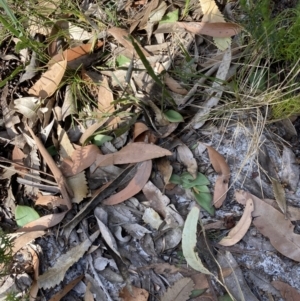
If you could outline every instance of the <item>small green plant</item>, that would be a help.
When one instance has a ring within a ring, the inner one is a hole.
[[[200,206],[209,213],[209,214],[214,215],[214,208],[212,205],[212,197],[210,193],[209,188],[206,186],[210,184],[210,183],[208,179],[202,173],[198,173],[198,174],[195,180],[192,175],[188,172],[184,172],[181,176],[174,174],[171,176],[170,181],[172,183],[180,185],[185,189],[189,189],[193,192],[195,199]]]
[[[0,272],[0,276],[3,276],[10,272],[8,271],[9,267],[9,266],[12,261],[12,250],[13,244],[10,237],[6,234],[0,229]]]

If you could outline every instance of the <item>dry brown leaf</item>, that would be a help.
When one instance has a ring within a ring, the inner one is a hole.
[[[25,233],[18,237],[14,240],[14,244],[12,250],[12,255],[14,255],[16,253],[23,247],[30,242],[36,238],[43,236],[46,233],[43,231],[33,231],[31,232]]]
[[[65,159],[62,163],[60,169],[61,169],[64,176],[68,177],[73,176],[81,172],[92,165],[96,160],[97,156],[101,153],[100,149],[95,145],[91,144],[80,148],[75,150],[72,154],[71,159]]]
[[[271,283],[276,289],[280,291],[281,295],[284,300],[285,301],[296,301],[300,300],[300,292],[296,289],[292,287],[286,283],[279,281],[272,281]]]
[[[135,141],[137,137],[141,135],[143,133],[149,130],[148,126],[146,125],[142,122],[137,122],[134,124],[133,135],[133,140]]]
[[[269,238],[271,243],[279,252],[287,257],[292,259],[296,261],[300,261],[300,235],[293,233],[294,226],[289,220],[284,217],[286,216],[262,200],[247,192],[243,191],[236,191],[235,194],[236,199],[239,203],[244,204],[250,197],[253,201],[254,205],[254,210],[252,214],[254,218],[253,223],[258,230],[265,236]]]
[[[289,220],[294,221],[300,220],[300,208],[291,206],[287,206],[287,213],[286,215]],[[276,209],[280,211],[282,211],[281,210],[278,205],[278,204],[275,200],[271,199],[263,199],[263,201],[264,201],[275,208]]]
[[[98,110],[102,113],[113,113],[115,110],[113,102],[114,101],[113,96],[112,90],[110,89],[108,81],[106,77],[103,77],[103,80],[98,90]],[[110,121],[108,125],[113,129],[117,127],[118,123],[122,122],[121,121],[120,117],[116,116],[117,117],[114,117],[112,121]]]
[[[272,185],[273,190],[275,198],[276,201],[281,211],[286,215],[287,211],[287,207],[285,195],[285,191],[281,184],[279,183],[277,179],[273,178],[270,178]]]
[[[110,89],[107,78],[104,75],[101,85],[99,86],[98,93],[98,110],[103,113],[109,113],[114,112],[114,105],[111,103],[114,101],[113,96],[112,90]]]
[[[177,146],[177,153],[179,161],[185,165],[187,169],[188,172],[195,178],[197,177],[198,169],[197,161],[196,160],[191,150],[184,144]]]
[[[168,184],[172,174],[173,170],[173,168],[169,160],[168,159],[163,157],[156,160],[157,167],[163,178],[165,186]]]
[[[24,168],[22,168],[22,165],[24,165],[24,163],[23,159],[26,157],[22,150],[15,146],[12,153],[12,161],[17,164],[13,164],[13,166],[16,168],[14,169],[21,172],[20,175],[21,176],[23,177],[24,173],[27,173],[28,171],[28,169]]]
[[[172,91],[178,94],[183,95],[185,95],[189,92],[184,88],[173,78],[167,73],[166,73],[164,77],[164,81],[167,87]]]
[[[38,231],[45,230],[58,224],[61,222],[68,211],[65,211],[65,212],[54,214],[50,214],[42,217],[38,219],[27,224],[18,230],[18,232],[25,232]]]
[[[196,22],[177,22],[177,26],[185,29],[188,31],[197,35],[206,35],[219,38],[224,38],[233,36],[237,34],[241,31],[241,27],[237,24],[233,23],[224,23],[218,22],[218,23]]]
[[[143,162],[138,166],[137,171],[134,177],[124,189],[117,193],[113,195],[104,201],[103,204],[108,205],[115,205],[124,201],[135,195],[142,190],[144,186],[147,182],[150,176],[152,169],[152,162],[153,161],[149,160]]]
[[[244,210],[243,214],[241,218],[234,228],[231,229],[227,236],[222,239],[219,243],[220,245],[227,246],[231,246],[235,244],[241,240],[244,236],[248,230],[251,224],[252,220],[252,213],[254,209],[253,203],[252,199],[248,199],[246,202],[246,206]]]
[[[71,202],[79,204],[87,195],[88,193],[88,187],[85,175],[85,172],[81,172],[71,177],[68,177],[67,180],[68,184],[69,184],[73,191],[74,195]]]
[[[30,94],[38,97],[45,98],[49,97],[54,94],[58,87],[65,73],[67,65],[67,60],[62,60],[60,61],[55,63],[51,66],[48,69],[34,85],[29,89],[28,94]]]
[[[99,235],[100,231],[97,231],[80,244],[73,248],[68,251],[64,254],[60,256],[54,265],[46,271],[43,275],[39,276],[38,280],[38,284],[40,288],[51,288],[55,286],[60,283],[63,279],[67,270],[82,257]]]
[[[35,142],[42,156],[52,172],[60,190],[64,200],[66,201],[68,209],[72,208],[71,200],[70,199],[70,195],[72,196],[73,194],[71,189],[66,182],[66,181],[61,171],[57,166],[50,154],[46,149],[42,142],[41,141],[33,132],[31,128],[27,125],[26,126],[27,130],[29,131]]]
[[[191,278],[183,278],[177,281],[176,281],[174,285],[167,290],[161,298],[161,301],[185,301],[189,299],[189,296],[193,290],[194,284]]]
[[[63,206],[67,206],[67,202],[63,199],[59,197],[51,195],[45,195],[47,196],[39,195],[38,199],[36,200],[35,205],[45,206],[49,206],[50,204],[50,208]]]
[[[203,13],[202,22],[213,23],[219,23],[219,22],[223,23],[224,26],[226,22],[215,1],[213,0],[199,0],[200,2],[201,8]],[[231,40],[230,38],[214,37],[213,39],[215,44],[219,49],[223,51],[228,48],[231,44]]]
[[[94,210],[94,214],[96,218],[99,229],[101,233],[102,237],[105,241],[111,250],[121,258],[121,256],[118,250],[118,247],[115,238],[105,223],[106,221],[107,223],[107,213],[102,207],[98,207]]]
[[[131,286],[132,291],[130,293],[126,286],[119,292],[119,297],[122,298],[123,301],[147,301],[149,296],[149,293],[144,289],[133,286]]]
[[[134,142],[141,142],[155,144],[157,140],[157,138],[153,132],[142,122],[136,122],[134,126],[133,134],[133,138]]]
[[[85,143],[88,139],[90,137],[101,127],[108,121],[109,121],[110,118],[104,118],[102,121],[95,123],[91,126],[86,129],[82,135],[79,140],[79,142],[81,145]]]
[[[156,145],[139,142],[133,143],[127,145],[118,152],[112,154],[104,155],[98,155],[95,163],[98,167],[101,166],[101,167],[110,165],[125,164],[142,162],[148,160],[165,156],[169,156],[173,154],[169,151]]]
[[[165,195],[150,181],[149,181],[144,185],[143,189],[143,193],[149,202],[149,207],[153,209],[157,212],[158,212],[161,217],[166,218],[167,214],[167,206],[170,202],[169,198]]]
[[[230,170],[228,165],[223,156],[213,148],[210,146],[206,145],[208,152],[209,157],[211,162],[214,169],[219,175],[216,181],[214,189],[213,203],[216,208],[220,208],[226,198],[226,196],[228,189],[228,185],[230,177]]]
[[[67,285],[63,286],[62,290],[61,290],[52,297],[49,301],[59,301],[70,291],[83,279],[83,275],[82,275],[69,282]]]
[[[87,44],[84,44],[76,47],[65,50],[62,54],[58,54],[53,57],[49,62],[48,65],[51,66],[51,65],[61,61],[65,59],[68,63],[83,56],[83,55],[87,55],[91,53],[93,50],[93,48],[94,44],[90,43]],[[103,43],[102,41],[98,41],[96,45],[96,48],[98,48],[102,47]]]
[[[86,289],[86,291],[84,297],[84,301],[94,301],[93,293],[91,291],[91,282],[88,282]]]
[[[138,56],[130,40],[129,39],[129,33],[124,29],[123,29],[116,27],[111,27],[107,32],[113,36],[117,41],[132,53],[134,53],[135,56]],[[146,57],[149,57],[151,55],[144,49],[143,49],[137,41],[135,41],[140,48],[140,49]]]
[[[57,132],[58,136],[59,146],[60,147],[59,152],[60,156],[64,159],[66,158],[70,158],[74,150],[74,148],[65,130],[59,125],[58,124]]]

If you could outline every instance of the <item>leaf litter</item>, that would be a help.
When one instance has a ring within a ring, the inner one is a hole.
[[[113,26],[104,33],[92,26],[99,13],[106,19],[106,13],[99,7],[90,15],[92,5],[85,2],[81,9],[86,24],[74,22],[66,15],[58,32],[43,29],[47,41],[53,41],[48,48],[50,59],[44,72],[36,71],[21,80],[28,85],[28,92],[18,92],[18,99],[7,97],[8,87],[2,90],[1,103],[4,123],[0,138],[13,146],[12,155],[4,153],[11,161],[3,161],[1,168],[14,169],[19,175],[17,180],[18,192],[10,188],[17,204],[37,211],[40,217],[18,228],[14,220],[19,220],[18,211],[10,210],[11,202],[8,197],[1,199],[0,225],[15,231],[29,231],[15,239],[14,254],[19,255],[30,241],[42,246],[47,259],[50,241],[55,235],[60,242],[64,255],[41,263],[44,275],[37,277],[38,265],[36,253],[30,251],[33,267],[31,293],[32,297],[40,293],[35,286],[36,279],[42,287],[56,287],[56,294],[43,289],[49,300],[59,300],[65,295],[75,293],[86,300],[96,298],[114,300],[184,300],[198,298],[215,298],[221,292],[230,294],[238,300],[256,300],[260,286],[253,284],[252,293],[246,284],[247,276],[237,265],[242,265],[257,272],[262,267],[268,276],[262,294],[280,294],[270,289],[271,282],[280,291],[283,298],[289,298],[300,285],[293,280],[289,258],[299,262],[297,236],[291,221],[299,221],[298,198],[299,170],[295,156],[289,147],[265,130],[252,128],[256,118],[236,114],[228,125],[211,119],[211,115],[225,104],[230,90],[227,80],[233,74],[236,47],[242,51],[230,37],[241,34],[243,28],[229,18],[225,20],[215,1],[191,1],[192,12],[180,4],[152,0],[148,2],[138,1],[125,3],[116,9],[129,17],[122,19],[122,25],[108,21]],[[267,144],[267,151],[276,168],[274,178],[264,178],[262,168],[255,160],[260,143]],[[214,265],[202,253],[201,239],[205,228],[208,233],[204,244],[214,246],[210,256]],[[282,260],[277,269],[286,269],[280,285],[269,263],[276,267],[276,261]],[[237,200],[246,205],[244,209],[232,199],[235,188],[243,188],[252,193],[238,195]],[[197,81],[185,72],[197,75],[201,67],[212,69]],[[60,48],[63,24],[69,24],[65,34],[69,43]],[[203,142],[207,145],[208,155],[197,147]],[[3,180],[9,180],[9,185],[16,180],[6,173]],[[174,174],[181,178],[177,184],[170,183]],[[36,51],[26,63],[36,63]],[[219,232],[216,236],[209,227],[213,223]],[[201,103],[193,104],[196,95],[201,95]],[[84,255],[94,239],[96,243],[90,250],[89,255]],[[79,267],[88,261],[88,273]],[[97,270],[99,258],[103,261],[102,267]],[[263,256],[271,250],[275,256]],[[218,291],[212,288],[222,282]],[[217,263],[215,249],[220,253]],[[226,6],[226,18],[231,9]],[[140,38],[145,30],[148,37]],[[188,43],[198,45],[191,49]],[[98,238],[97,227],[102,234]],[[110,142],[100,139],[109,137]],[[205,184],[198,179],[206,178]],[[197,133],[187,132],[193,128]],[[260,234],[253,235],[256,228]],[[197,227],[199,221],[204,227]],[[30,31],[38,30],[31,26]]]

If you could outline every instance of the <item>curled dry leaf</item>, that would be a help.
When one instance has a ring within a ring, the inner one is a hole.
[[[71,249],[66,253],[59,257],[57,261],[54,266],[47,270],[43,275],[39,276],[38,281],[39,288],[51,288],[55,286],[60,283],[63,279],[67,270],[82,257],[99,235],[99,231],[97,231],[89,237],[83,242],[77,246]]]
[[[293,232],[294,226],[290,220],[286,219],[285,215],[280,212],[262,200],[247,192],[243,191],[236,191],[235,196],[237,201],[242,204],[245,204],[247,199],[252,198],[254,205],[254,210],[252,214],[254,218],[253,223],[260,233],[269,238],[271,243],[279,252],[287,257],[299,262],[300,262],[300,236]]]
[[[118,152],[110,154],[104,155],[98,155],[95,164],[99,167],[107,166],[110,165],[125,164],[142,162],[148,160],[165,156],[169,156],[173,154],[169,151],[156,145],[139,142],[135,142],[137,143],[132,143],[127,145]]]
[[[219,243],[220,245],[227,246],[231,246],[235,244],[241,240],[244,236],[248,230],[251,224],[252,218],[252,213],[254,209],[253,203],[252,199],[248,199],[246,202],[246,206],[242,216],[241,218],[234,228],[231,229],[227,236],[222,239]]]
[[[286,301],[293,301],[300,300],[300,292],[286,283],[279,281],[272,281],[271,283],[276,289],[280,291],[282,298]]]
[[[54,94],[58,87],[65,73],[65,72],[67,65],[67,60],[65,59],[55,63],[51,66],[48,69],[36,83],[29,89],[28,93],[37,97],[45,98],[49,97]]]
[[[162,194],[160,190],[150,181],[149,181],[144,185],[143,190],[143,192],[145,196],[149,202],[149,206],[157,212],[164,218],[166,218],[167,212],[167,207],[166,207],[170,202],[169,198],[166,195]]]
[[[187,168],[187,170],[194,178],[194,180],[197,176],[198,168],[197,162],[191,150],[184,144],[177,146],[177,148],[178,158],[180,162],[184,164]]]
[[[152,160],[148,160],[143,162],[138,166],[137,171],[134,177],[133,178],[125,188],[119,192],[111,196],[103,202],[103,204],[108,205],[115,205],[120,203],[126,200],[135,195],[143,189],[149,178],[152,170]]]
[[[173,168],[170,162],[167,158],[161,158],[156,160],[157,166],[158,169],[164,181],[165,186],[168,184],[171,177],[172,176]]]
[[[156,144],[157,138],[151,130],[142,122],[136,122],[134,126],[133,134],[133,138],[134,142],[140,142]]]
[[[174,285],[167,290],[161,298],[161,301],[184,301],[188,300],[194,286],[194,283],[191,278],[182,278],[174,283]]]
[[[100,149],[95,145],[86,145],[88,146],[81,147],[78,149],[74,150],[71,156],[71,159],[65,159],[62,163],[60,168],[65,176],[70,177],[68,176],[73,176],[81,172],[92,165],[96,160],[97,156],[101,153]]]
[[[216,208],[220,208],[226,198],[227,190],[228,192],[228,185],[230,177],[230,169],[223,156],[213,148],[210,146],[206,145],[208,152],[209,157],[211,162],[214,169],[218,174],[219,175],[216,181],[214,189],[213,203]]]

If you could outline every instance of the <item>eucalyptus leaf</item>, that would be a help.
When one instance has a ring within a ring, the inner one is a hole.
[[[200,209],[198,207],[194,206],[189,213],[186,219],[183,230],[182,237],[182,246],[183,254],[188,264],[189,265],[194,269],[202,273],[211,275],[211,272],[204,267],[202,262],[195,250],[197,239],[197,234],[196,236]]]
[[[164,111],[164,115],[166,119],[170,122],[183,122],[184,120],[181,114],[174,110],[169,110],[165,112]]]
[[[38,219],[40,217],[38,213],[32,208],[28,206],[17,205],[15,212],[15,218],[18,226],[21,227],[22,227],[27,224]]]
[[[211,215],[213,215],[215,214],[215,210],[213,206],[212,205],[212,197],[210,193],[204,193],[202,192],[198,194],[194,192],[194,195],[196,200],[199,205]]]

